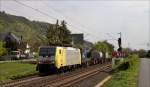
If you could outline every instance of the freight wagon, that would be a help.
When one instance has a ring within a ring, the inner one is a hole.
[[[91,52],[91,64],[96,64],[103,63],[104,62],[104,58],[102,52],[101,52],[94,50]]]

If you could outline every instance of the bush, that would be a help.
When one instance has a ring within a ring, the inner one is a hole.
[[[1,41],[0,42],[0,57],[6,55],[7,53],[6,47],[5,49],[4,47],[5,43]]]
[[[124,61],[117,65],[119,66],[116,66],[116,69],[115,67],[114,71],[127,70],[127,69],[132,67],[137,61],[137,58],[140,58],[136,55],[129,55]]]
[[[114,72],[111,79],[102,86],[103,87],[137,87],[139,68],[140,61],[138,56],[136,55],[129,55],[131,56],[127,56],[129,57],[125,59],[124,62],[123,62],[118,65],[119,66],[115,68],[115,71],[118,71],[116,72]]]

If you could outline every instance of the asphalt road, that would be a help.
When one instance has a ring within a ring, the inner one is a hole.
[[[150,87],[150,59],[145,58],[141,58],[140,68],[139,79],[138,83],[138,87]]]

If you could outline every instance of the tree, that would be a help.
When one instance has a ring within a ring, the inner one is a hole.
[[[101,51],[103,54],[105,59],[106,56],[105,54],[107,51],[110,55],[114,50],[114,46],[106,41],[100,42],[100,41],[96,43],[95,43],[92,49],[94,49],[98,51]]]
[[[66,22],[63,20],[61,23],[61,27],[59,27],[60,34],[61,42],[64,44],[71,44],[71,32],[67,29]]]
[[[50,26],[47,32],[47,35],[46,35],[48,42],[49,45],[61,45],[62,46],[67,44],[71,44],[71,32],[67,29],[66,22],[64,21],[61,22],[61,25],[58,24],[58,19],[55,25],[55,26],[56,27]]]
[[[148,50],[146,56],[146,57],[150,58],[150,50]]]
[[[104,43],[108,46],[107,47],[108,50],[106,50],[110,53],[112,53],[114,50],[114,46],[106,41],[102,42]]]
[[[57,39],[55,38],[57,38],[55,30],[53,26],[50,26],[48,30],[47,31],[47,35],[46,35],[48,42],[49,46],[50,45],[56,44]]]
[[[1,41],[0,42],[0,57],[7,54],[7,52],[6,48],[4,48],[5,43]]]
[[[132,53],[132,50],[129,48],[123,48],[123,52],[128,53]]]
[[[138,49],[138,54],[140,58],[142,58],[146,57],[147,53],[146,50],[142,49],[140,49],[139,51]]]

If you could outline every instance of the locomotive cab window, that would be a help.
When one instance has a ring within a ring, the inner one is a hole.
[[[55,50],[57,50],[53,47],[49,48],[50,47],[41,47],[39,51],[39,56],[43,56],[46,57],[44,56],[52,57],[50,56],[55,56]]]

